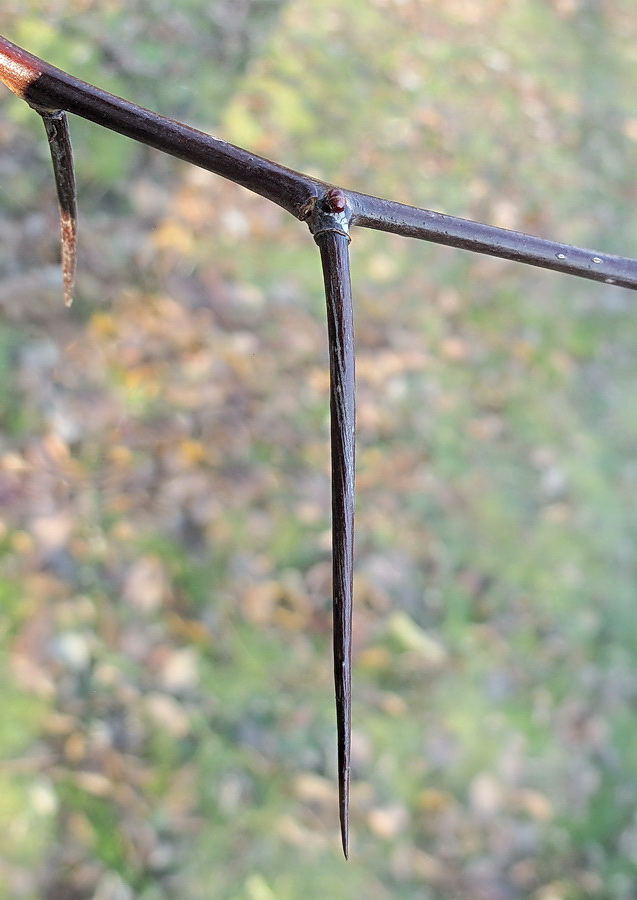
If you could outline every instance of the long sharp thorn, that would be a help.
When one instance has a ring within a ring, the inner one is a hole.
[[[327,303],[330,362],[330,394],[332,473],[333,619],[333,638],[338,757],[339,804],[341,836],[344,855],[348,858],[348,834],[351,732],[351,665],[354,518],[355,406],[355,384],[352,305],[347,235],[329,231],[316,236],[321,252]]]
[[[58,199],[60,218],[62,269],[65,306],[69,307],[72,303],[75,278],[77,253],[77,202],[72,150],[66,114],[62,111],[50,111],[37,109],[44,123],[50,148]]]

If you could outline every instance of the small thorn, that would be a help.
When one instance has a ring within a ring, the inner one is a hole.
[[[75,180],[71,142],[66,114],[62,111],[51,111],[35,108],[42,117],[50,147],[58,198],[60,218],[62,268],[65,306],[70,307],[73,301],[77,254],[77,208]]]
[[[62,241],[62,264],[64,295],[64,303],[67,308],[71,306],[73,302],[73,295],[75,279],[77,246],[77,238],[76,219],[66,214],[60,206],[60,222]]]
[[[348,842],[348,834],[349,830],[348,825],[348,802],[349,798],[348,797],[344,807],[341,810],[341,833],[342,847],[345,859],[348,860],[349,855]]]

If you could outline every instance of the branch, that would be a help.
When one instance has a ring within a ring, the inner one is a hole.
[[[23,50],[0,35],[0,78],[13,92],[36,108],[53,111],[64,110],[226,178],[272,201],[298,218],[303,218],[303,210],[310,198],[324,192],[326,186],[321,182],[171,119],[162,116],[75,78]]]
[[[637,290],[637,260],[554,242],[527,234],[409,206],[349,191],[348,196],[354,211],[352,224],[398,234],[544,268],[592,280]]]
[[[334,662],[338,739],[339,805],[343,851],[348,856],[348,814],[350,769],[352,592],[353,576],[355,401],[353,325],[348,246],[350,226],[368,227],[545,268],[637,290],[637,261],[579,248],[512,231],[337,188],[143,108],[75,78],[32,55],[0,36],[0,80],[42,115],[50,143],[61,211],[65,300],[70,302],[75,264],[75,196],[71,151],[64,111],[75,114],[235,182],[273,202],[308,224],[320,249],[326,293],[329,338],[332,475]]]
[[[20,97],[36,107],[70,112],[231,180],[277,204],[299,219],[306,219],[310,211],[308,204],[328,190],[329,184],[288,168],[168,118],[159,115],[75,78],[32,55],[0,36],[0,79]],[[545,268],[572,275],[637,290],[637,260],[574,247],[506,229],[478,223],[352,191],[343,191],[353,211],[352,224],[399,234]]]

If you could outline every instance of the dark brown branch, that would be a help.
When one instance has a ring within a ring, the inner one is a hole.
[[[68,111],[231,180],[272,201],[308,224],[320,248],[327,300],[331,385],[334,655],[338,743],[339,803],[343,849],[347,857],[350,762],[352,588],[353,583],[355,403],[353,322],[348,250],[350,224],[386,231],[545,268],[637,290],[637,261],[574,247],[511,231],[336,188],[136,105],[77,79],[33,56],[0,36],[0,80],[43,115],[51,145],[62,216],[65,293],[67,303],[71,295],[75,240],[75,206],[70,147],[63,111]]]
[[[310,202],[325,192],[329,185],[114,96],[67,74],[23,50],[0,36],[0,79],[19,96],[37,106],[53,110],[64,109],[229,179],[271,200],[298,218],[307,217]],[[352,191],[344,192],[353,210],[352,224],[391,232],[546,268],[565,273],[637,290],[637,261],[561,244],[517,232],[465,220]]]
[[[0,36],[0,79],[20,97],[39,109],[65,110],[226,178],[274,202],[298,218],[304,217],[302,211],[310,198],[324,193],[326,184],[185,125],[157,114],[75,78],[23,50]]]
[[[352,224],[398,234],[553,270],[560,272],[631,289],[637,289],[637,260],[621,257],[550,241],[531,235],[409,206],[354,192],[348,192],[348,199],[353,209]]]
[[[342,227],[342,208],[331,208],[336,215],[319,215],[315,239],[320,249],[326,295],[330,360],[330,395],[332,474],[333,629],[334,665],[337,729],[339,798],[339,807],[343,852],[348,857],[348,837],[351,725],[351,664],[354,526],[355,426],[355,381],[352,298],[349,265],[348,236]]]

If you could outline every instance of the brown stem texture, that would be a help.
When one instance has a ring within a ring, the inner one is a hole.
[[[576,247],[509,230],[338,188],[150,111],[72,77],[0,36],[0,80],[42,115],[50,142],[61,210],[65,301],[70,303],[75,265],[75,194],[71,150],[64,110],[222,176],[264,197],[308,224],[320,249],[327,301],[330,372],[332,475],[334,658],[338,744],[339,804],[343,849],[347,858],[350,765],[352,597],[353,575],[355,400],[353,324],[347,231],[350,225],[384,231],[524,263],[637,291],[637,260]]]
[[[306,219],[312,200],[324,194],[330,185],[141,107],[76,78],[29,53],[0,35],[0,79],[21,98],[40,109],[65,110],[233,181],[277,204],[299,219]],[[343,191],[353,212],[351,224],[390,232],[558,271],[584,278],[637,290],[637,260],[551,241],[535,236],[474,222],[353,191]]]
[[[57,191],[60,219],[62,254],[62,266],[65,304],[68,308],[72,303],[76,269],[77,251],[77,209],[76,190],[71,142],[66,114],[62,111],[53,112],[46,110],[37,109],[42,118],[46,131],[50,149]]]
[[[338,231],[322,231],[314,237],[320,249],[326,295],[330,367],[331,454],[332,476],[333,623],[333,637],[338,759],[339,808],[343,853],[348,857],[348,837],[351,725],[351,663],[354,525],[355,425],[355,377],[352,298],[349,265],[349,237]]]

